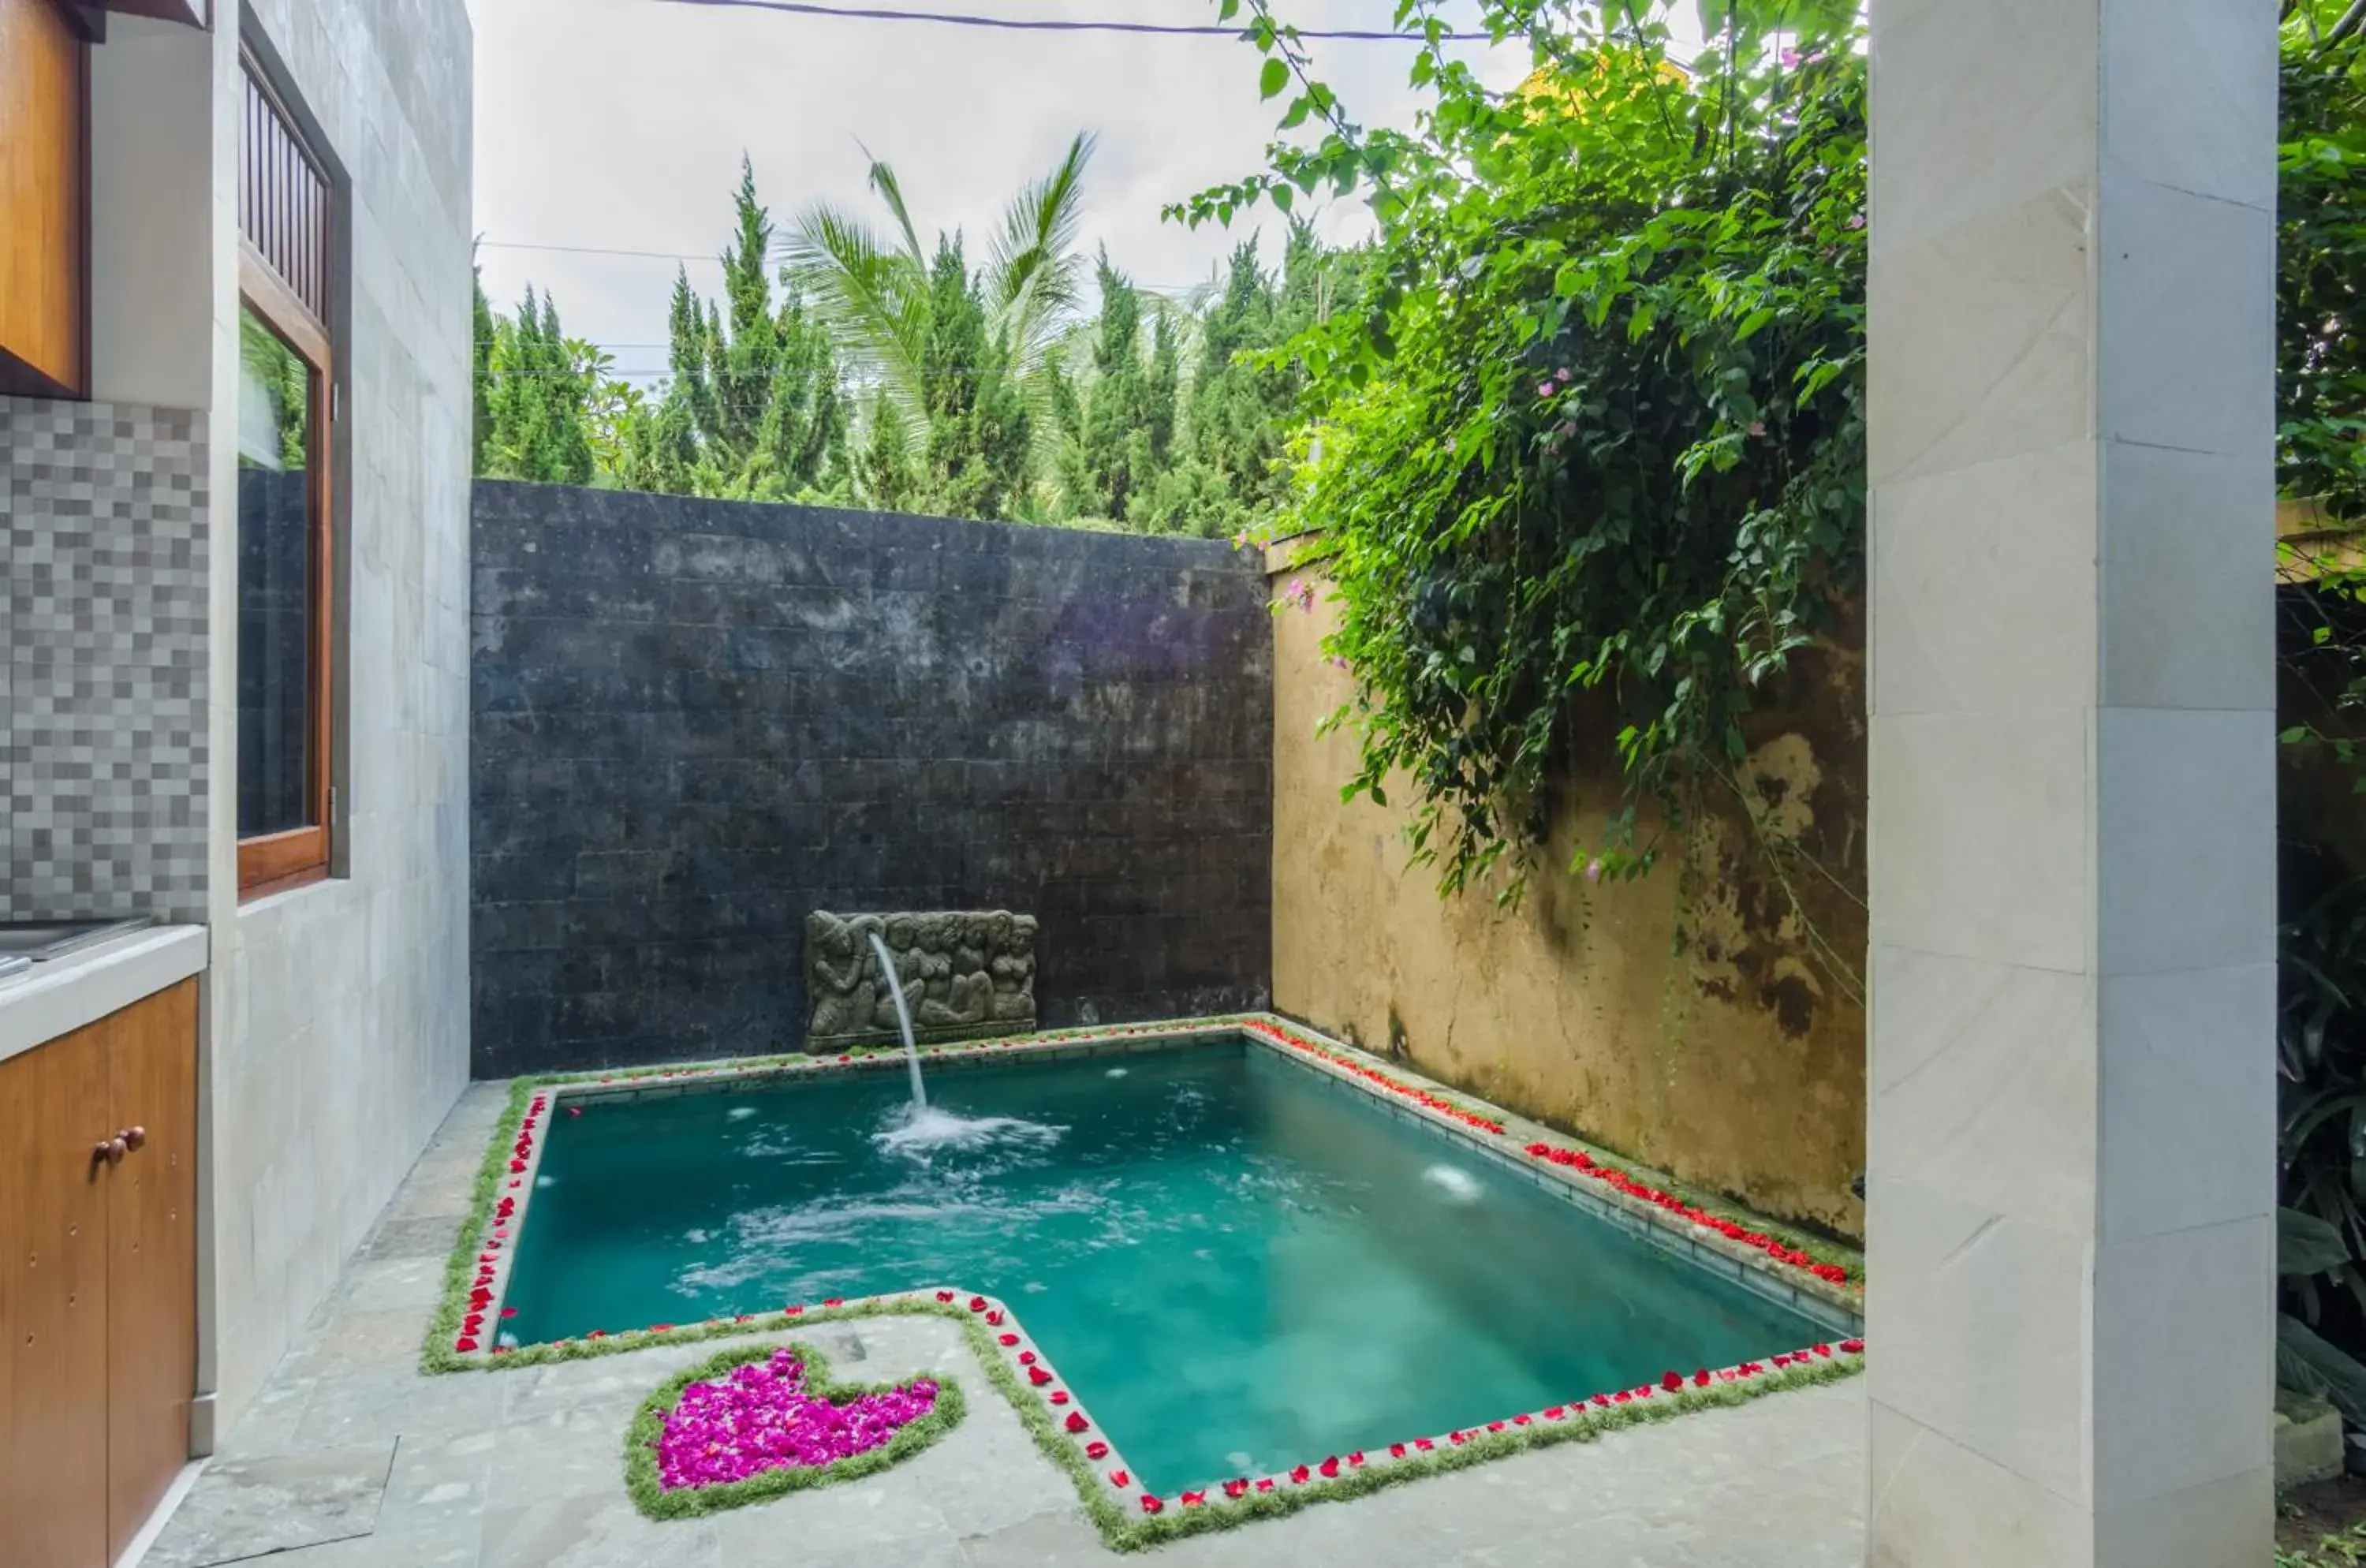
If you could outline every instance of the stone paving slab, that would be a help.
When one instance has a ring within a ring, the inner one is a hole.
[[[864,1381],[950,1375],[970,1394],[965,1419],[938,1443],[881,1474],[695,1520],[651,1523],[635,1511],[623,1487],[622,1433],[648,1391],[718,1347],[692,1344],[511,1371],[422,1376],[416,1365],[443,1258],[467,1204],[469,1181],[507,1094],[505,1084],[473,1085],[346,1270],[333,1297],[231,1432],[141,1568],[202,1568],[264,1555],[269,1568],[706,1568],[773,1563],[808,1568],[1115,1568],[1127,1559],[1102,1547],[1065,1475],[1040,1454],[951,1321],[925,1317],[873,1319],[733,1342],[798,1338]],[[1861,1378],[1509,1458],[1160,1548],[1146,1555],[1167,1568],[1525,1568],[1563,1562],[1651,1568],[1855,1568],[1861,1560],[1865,1411]],[[259,1477],[313,1477],[278,1511],[255,1507]]]
[[[146,1568],[206,1568],[373,1533],[396,1443],[390,1439],[379,1442],[213,1464],[145,1556]]]

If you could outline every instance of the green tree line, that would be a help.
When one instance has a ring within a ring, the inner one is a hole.
[[[1291,222],[1277,265],[1265,265],[1254,239],[1234,248],[1222,274],[1183,299],[1145,290],[1100,253],[1088,265],[1077,241],[1081,203],[1094,143],[1080,134],[1055,168],[1015,195],[980,253],[957,231],[923,242],[893,167],[874,160],[869,183],[888,222],[879,230],[845,209],[814,206],[780,234],[743,159],[719,298],[704,297],[679,269],[670,303],[668,375],[647,392],[625,382],[599,346],[566,333],[555,300],[530,286],[513,313],[498,310],[478,287],[475,335],[475,470],[479,475],[738,499],[811,502],[941,514],[1219,536],[1255,526],[1276,511],[1289,483],[1287,452],[1306,380],[1284,345],[1357,296],[1364,254],[1321,244],[1304,222]]]

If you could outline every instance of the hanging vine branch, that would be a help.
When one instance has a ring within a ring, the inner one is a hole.
[[[1483,0],[1484,27],[1498,39],[1527,38],[1538,69],[1516,92],[1495,92],[1440,47],[1427,0],[1399,0],[1397,26],[1426,40],[1410,71],[1425,101],[1413,134],[1363,134],[1260,0],[1247,0],[1269,97],[1291,91],[1281,127],[1326,126],[1314,144],[1277,142],[1266,173],[1201,193],[1176,210],[1189,220],[1225,220],[1264,199],[1289,210],[1296,194],[1379,180],[1376,279],[1362,309],[1310,330],[1292,348],[1310,372],[1313,429],[1286,528],[1323,528],[1342,621],[1326,649],[1354,668],[1358,696],[1335,716],[1361,737],[1361,765],[1346,792],[1384,803],[1391,776],[1413,779],[1413,846],[1450,894],[1502,870],[1499,897],[1515,897],[1532,853],[1545,843],[1575,755],[1615,753],[1622,781],[1604,838],[1577,851],[1598,874],[1640,874],[1747,752],[1742,728],[1760,694],[1859,586],[1864,530],[1865,78],[1850,6],[1705,6],[1713,46],[1684,69],[1669,59],[1664,9],[1561,0]]]

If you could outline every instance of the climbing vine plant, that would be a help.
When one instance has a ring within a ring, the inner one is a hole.
[[[1603,836],[1576,852],[1594,875],[1638,875],[1710,795],[1738,790],[1746,718],[1763,692],[1859,587],[1865,511],[1865,74],[1852,6],[1704,6],[1711,45],[1684,66],[1672,60],[1663,8],[1571,0],[1482,0],[1483,25],[1500,40],[1527,39],[1535,71],[1515,92],[1492,90],[1448,51],[1433,0],[1398,0],[1395,25],[1424,39],[1411,71],[1424,105],[1409,134],[1358,128],[1266,0],[1220,0],[1220,13],[1242,19],[1284,130],[1261,173],[1196,195],[1173,211],[1195,224],[1323,194],[1365,193],[1379,221],[1377,278],[1361,309],[1315,324],[1291,348],[1310,373],[1308,433],[1284,531],[1320,526],[1342,618],[1325,650],[1353,667],[1358,694],[1337,716],[1361,737],[1361,766],[1346,791],[1385,804],[1391,777],[1411,777],[1414,851],[1453,893],[1497,872],[1498,897],[1515,897],[1557,814],[1572,755],[1615,748],[1622,781]]]

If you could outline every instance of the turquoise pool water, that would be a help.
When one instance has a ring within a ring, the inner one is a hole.
[[[1166,1492],[1467,1426],[1704,1366],[1717,1368],[1830,1337],[1808,1319],[1662,1253],[1433,1133],[1244,1041],[1111,1057],[932,1073],[931,1102],[964,1115],[1023,1120],[982,1147],[922,1156],[895,1152],[891,1135],[909,1113],[900,1074],[599,1106],[553,1119],[507,1299],[519,1314],[502,1325],[520,1344],[938,1284],[1001,1295],[1153,1491]]]

